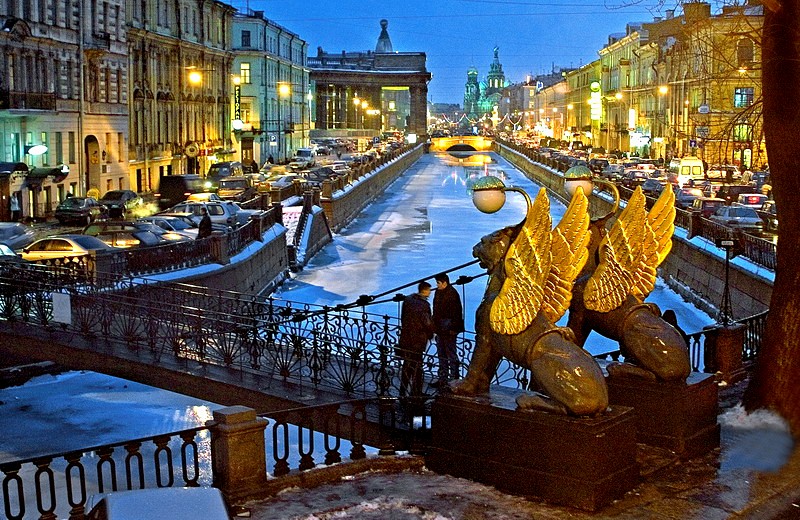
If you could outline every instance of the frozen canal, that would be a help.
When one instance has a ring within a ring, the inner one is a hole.
[[[424,277],[435,287],[433,275],[473,260],[472,247],[486,234],[521,221],[525,214],[525,200],[520,194],[508,193],[505,207],[492,215],[483,214],[473,206],[467,188],[471,176],[488,173],[504,175],[506,184],[523,188],[533,199],[540,188],[499,156],[493,153],[459,157],[446,154],[426,154],[393,184],[348,227],[310,261],[305,270],[294,275],[278,292],[279,297],[300,302],[334,305],[350,303],[363,294],[374,295],[390,291],[388,299],[396,292],[410,293],[415,291],[415,285],[398,292],[392,289]],[[660,281],[648,299],[664,309],[675,309],[680,326],[688,333],[697,332],[714,320],[683,300]],[[487,278],[481,277],[459,289],[464,302],[466,327],[474,331],[474,314],[482,296]],[[616,349],[616,344],[594,334],[587,341],[586,348],[594,354]],[[397,302],[367,307],[370,312],[398,314]],[[550,199],[554,225],[558,222],[566,208],[555,199]],[[478,275],[484,271],[477,265],[473,265],[450,275],[452,282],[460,275]],[[566,315],[559,324],[566,325]]]

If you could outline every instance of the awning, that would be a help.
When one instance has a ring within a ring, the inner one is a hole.
[[[26,172],[30,169],[28,167],[25,163],[19,162],[0,162],[0,175],[9,175],[15,172]]]
[[[57,167],[46,167],[34,168],[27,173],[26,177],[26,184],[33,185],[39,185],[48,177],[53,177],[53,182],[57,183],[62,181],[69,175],[69,167],[66,165],[62,165]]]

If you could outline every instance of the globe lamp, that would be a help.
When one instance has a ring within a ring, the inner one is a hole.
[[[472,197],[473,203],[478,210],[484,213],[494,213],[503,207],[506,199],[505,192],[506,188],[502,180],[493,176],[485,176],[476,181],[472,186]]]

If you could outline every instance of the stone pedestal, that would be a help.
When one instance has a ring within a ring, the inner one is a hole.
[[[720,446],[720,427],[717,422],[718,406],[718,389],[714,376],[692,372],[686,382],[657,382],[625,377],[607,378],[610,404],[631,407],[635,412],[638,442],[671,450],[686,460],[706,453]]]
[[[553,503],[594,511],[602,508],[634,487],[639,480],[639,467],[636,461],[636,435],[633,411],[624,407],[614,407],[600,418],[576,418],[541,412],[517,412],[514,398],[522,392],[493,386],[490,398],[469,398],[447,395],[437,398],[432,407],[432,440],[425,464],[433,471],[466,478],[490,485],[508,493],[538,498]]]
[[[211,429],[212,467],[214,478],[214,486],[220,489],[230,501],[234,501],[260,491],[266,483],[267,476],[264,432],[268,422],[258,418],[254,410],[243,406],[233,406],[213,411],[213,421],[209,421],[208,425]]]
[[[734,324],[719,328],[711,328],[705,332],[704,353],[704,371],[710,373],[719,373],[719,379],[729,384],[734,384],[744,379],[746,373],[743,367],[742,356],[744,341],[745,326],[740,324]]]

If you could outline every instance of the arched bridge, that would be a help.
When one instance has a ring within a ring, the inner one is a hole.
[[[454,136],[450,137],[439,137],[431,138],[430,152],[460,151],[470,152],[475,151],[487,151],[491,150],[494,141],[490,138],[482,136]]]

